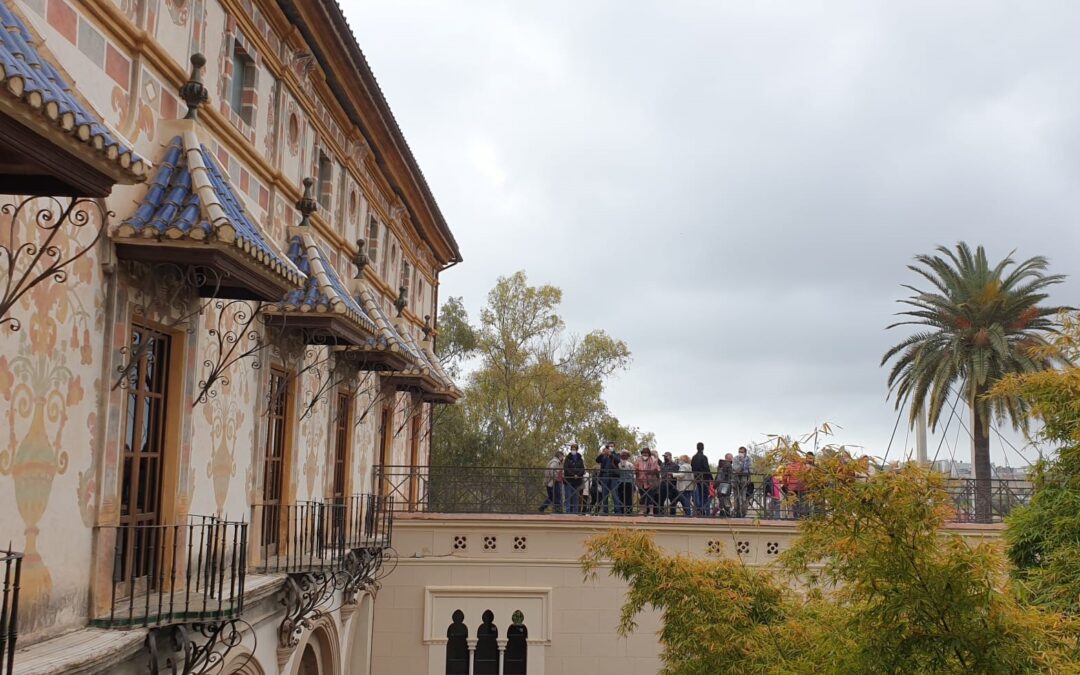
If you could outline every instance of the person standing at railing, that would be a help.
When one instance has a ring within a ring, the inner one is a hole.
[[[683,455],[679,458],[678,471],[675,475],[676,481],[676,502],[681,505],[685,516],[689,516],[693,514],[693,496],[695,488],[694,475],[691,468],[689,456]],[[671,512],[674,516],[674,505]]]
[[[584,461],[579,452],[578,444],[571,444],[569,453],[563,463],[563,469],[564,483],[567,493],[565,497],[567,513],[579,513],[580,509],[585,472]]]
[[[618,490],[620,495],[620,513],[625,515],[633,513],[634,473],[634,465],[630,460],[630,452],[627,450],[622,450],[619,465],[619,486]]]
[[[717,515],[721,517],[731,517],[731,511],[732,465],[733,458],[731,453],[727,453],[724,459],[718,462],[715,478],[715,490],[717,506]]]
[[[657,503],[659,490],[659,463],[649,448],[645,447],[641,450],[641,455],[635,464],[635,477],[639,493],[639,499],[642,506],[644,515],[658,515]]]
[[[563,470],[564,452],[560,449],[555,451],[554,455],[548,463],[544,473],[545,488],[547,495],[545,500],[538,509],[542,514],[550,506],[554,513],[561,513],[563,509]]]
[[[658,500],[660,512],[674,517],[678,492],[676,484],[676,474],[679,470],[679,464],[672,459],[672,452],[665,452],[660,467],[660,488]]]
[[[779,475],[771,473],[766,476],[763,484],[763,488],[766,511],[765,517],[768,519],[777,520],[781,518],[781,508],[784,496],[781,486],[781,479]]]
[[[695,484],[694,501],[695,516],[707,516],[706,506],[709,500],[709,487],[713,478],[708,459],[704,452],[704,443],[698,441],[696,453],[691,460],[691,466],[694,473]]]
[[[619,513],[621,509],[621,496],[618,489],[619,479],[618,468],[619,458],[614,451],[614,443],[609,442],[605,444],[596,460],[598,467],[598,493],[597,498],[598,506],[597,513],[601,512],[606,516],[609,512],[609,499],[611,503],[611,513]]]
[[[738,453],[732,460],[731,469],[733,481],[733,493],[735,517],[741,518],[746,516],[747,510],[747,503],[752,490],[751,473],[752,464],[746,447],[739,447]]]

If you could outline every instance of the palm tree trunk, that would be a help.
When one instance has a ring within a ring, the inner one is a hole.
[[[984,419],[977,405],[972,405],[972,426],[973,460],[975,479],[975,521],[985,523],[991,522],[992,514],[992,471],[989,447],[988,420]]]

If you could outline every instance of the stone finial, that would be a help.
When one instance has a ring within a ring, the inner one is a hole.
[[[399,294],[393,305],[397,311],[397,317],[401,317],[405,308],[408,306],[407,289],[405,286],[399,286]]]
[[[433,330],[431,323],[431,315],[429,314],[424,316],[424,324],[422,328],[423,335],[425,341],[429,341],[431,337]]]
[[[352,258],[352,263],[356,266],[356,271],[354,275],[354,279],[363,279],[364,271],[370,261],[365,251],[366,243],[365,239],[361,238],[356,240],[358,251]]]
[[[302,218],[299,224],[301,226],[308,226],[310,223],[310,215],[316,211],[318,207],[317,203],[311,195],[311,189],[314,181],[309,177],[305,177],[302,182],[304,187],[303,193],[300,199],[295,204],[296,208],[300,211]]]
[[[197,52],[191,55],[190,60],[192,67],[189,80],[182,85],[178,91],[180,97],[186,104],[188,108],[184,119],[196,120],[198,116],[198,108],[209,100],[209,93],[202,81],[202,70],[206,63],[206,57],[202,54]]]

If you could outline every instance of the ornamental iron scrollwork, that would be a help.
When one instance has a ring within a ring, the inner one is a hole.
[[[67,279],[69,266],[92,250],[100,239],[113,212],[106,210],[100,201],[83,198],[71,198],[66,205],[59,198],[50,196],[33,196],[16,203],[0,205],[0,214],[9,220],[7,237],[0,240],[0,257],[3,267],[0,277],[4,286],[0,295],[0,325],[13,332],[20,330],[22,322],[8,314],[24,295],[40,283],[51,278],[55,283],[64,283]],[[84,228],[95,229],[93,239],[83,246],[78,240],[78,235]],[[18,229],[26,226],[31,235],[24,241]],[[93,217],[95,210],[99,220],[95,226]],[[62,231],[65,236],[58,240]]]
[[[393,547],[366,547],[351,550],[346,556],[343,573],[346,579],[343,589],[343,605],[357,605],[359,593],[366,592],[375,595],[381,587],[381,580],[385,578],[396,568],[398,556]]]
[[[229,386],[230,380],[227,372],[233,365],[252,357],[251,368],[256,371],[261,368],[260,353],[273,344],[256,325],[256,320],[263,315],[264,304],[258,301],[253,307],[248,301],[219,299],[213,303],[218,316],[215,326],[207,331],[215,348],[216,358],[204,358],[203,365],[207,372],[198,384],[198,391],[192,407],[217,396],[216,385]]]
[[[335,590],[340,589],[345,579],[331,569],[287,575],[281,603],[286,611],[278,630],[279,648],[292,651],[298,645],[305,629],[310,630],[315,622],[329,611],[326,606],[333,596]]]
[[[149,653],[149,671],[151,675],[166,673],[173,675],[208,675],[221,673],[227,656],[233,649],[241,644],[247,632],[258,642],[251,624],[239,618],[216,622],[183,624],[151,629],[146,638],[146,646]],[[255,651],[253,647],[247,658],[252,658]]]
[[[199,266],[189,266],[163,262],[154,264],[128,263],[123,268],[130,278],[128,285],[133,289],[133,315],[152,319],[167,332],[186,324],[184,331],[191,335],[196,330],[190,321],[198,316],[214,302],[213,296],[220,290],[223,279],[222,274],[215,269]],[[151,343],[143,342],[133,350],[129,344],[118,349],[123,361],[117,366],[118,377],[111,389],[126,388],[130,383],[130,378]],[[199,302],[200,295],[211,296]]]

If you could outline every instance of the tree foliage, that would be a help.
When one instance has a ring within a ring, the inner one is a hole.
[[[931,285],[928,290],[905,285],[914,295],[900,302],[909,308],[899,314],[904,318],[888,327],[915,326],[917,330],[885,353],[882,365],[895,359],[887,380],[897,407],[910,403],[910,423],[914,426],[920,410],[927,409],[930,426],[935,428],[953,390],[960,392],[972,413],[977,514],[988,520],[990,512],[990,482],[989,423],[1007,418],[1016,426],[1025,426],[1027,419],[1023,398],[1011,396],[990,397],[986,395],[996,382],[1009,374],[1035,372],[1053,367],[1052,355],[1039,350],[1056,331],[1054,317],[1062,308],[1046,305],[1048,288],[1065,280],[1063,275],[1047,274],[1048,260],[1038,256],[1017,263],[1010,255],[992,265],[981,245],[974,252],[962,241],[955,248],[937,247],[937,255],[918,255],[910,269]]]
[[[634,617],[648,605],[661,611],[664,672],[671,675],[748,672],[789,673],[991,673],[1078,672],[1077,626],[1070,618],[1022,603],[1010,586],[1001,548],[993,543],[978,543],[940,531],[949,508],[940,477],[914,464],[871,475],[867,459],[851,460],[845,451],[830,447],[804,476],[814,509],[799,525],[799,536],[773,567],[755,568],[734,560],[701,560],[665,553],[642,531],[612,530],[589,541],[581,564],[588,575],[610,564],[610,572],[630,585],[619,628],[625,634],[635,629]],[[772,461],[792,461],[793,446],[773,450]]]
[[[515,466],[542,465],[554,449],[576,440],[585,448],[603,440],[638,439],[638,431],[622,425],[610,412],[603,398],[604,381],[630,364],[630,351],[625,343],[597,329],[583,336],[569,335],[558,312],[563,292],[551,285],[530,286],[524,271],[500,278],[489,294],[476,326],[471,325],[460,299],[451,298],[442,310],[439,355],[455,367],[469,360],[475,365],[464,383],[465,397],[457,410],[437,418],[432,462],[442,464],[495,463]]]
[[[1060,369],[1009,377],[1000,382],[993,392],[995,396],[1023,397],[1030,406],[1032,416],[1043,423],[1038,436],[1056,447],[1056,455],[1041,459],[1030,472],[1036,491],[1028,506],[1017,510],[1009,516],[1006,538],[1009,543],[1009,556],[1015,568],[1014,575],[1024,593],[1032,602],[1073,615],[1080,615],[1080,367],[1075,366],[1080,350],[1080,323],[1076,315],[1064,314],[1062,333],[1051,347],[1067,361]]]

